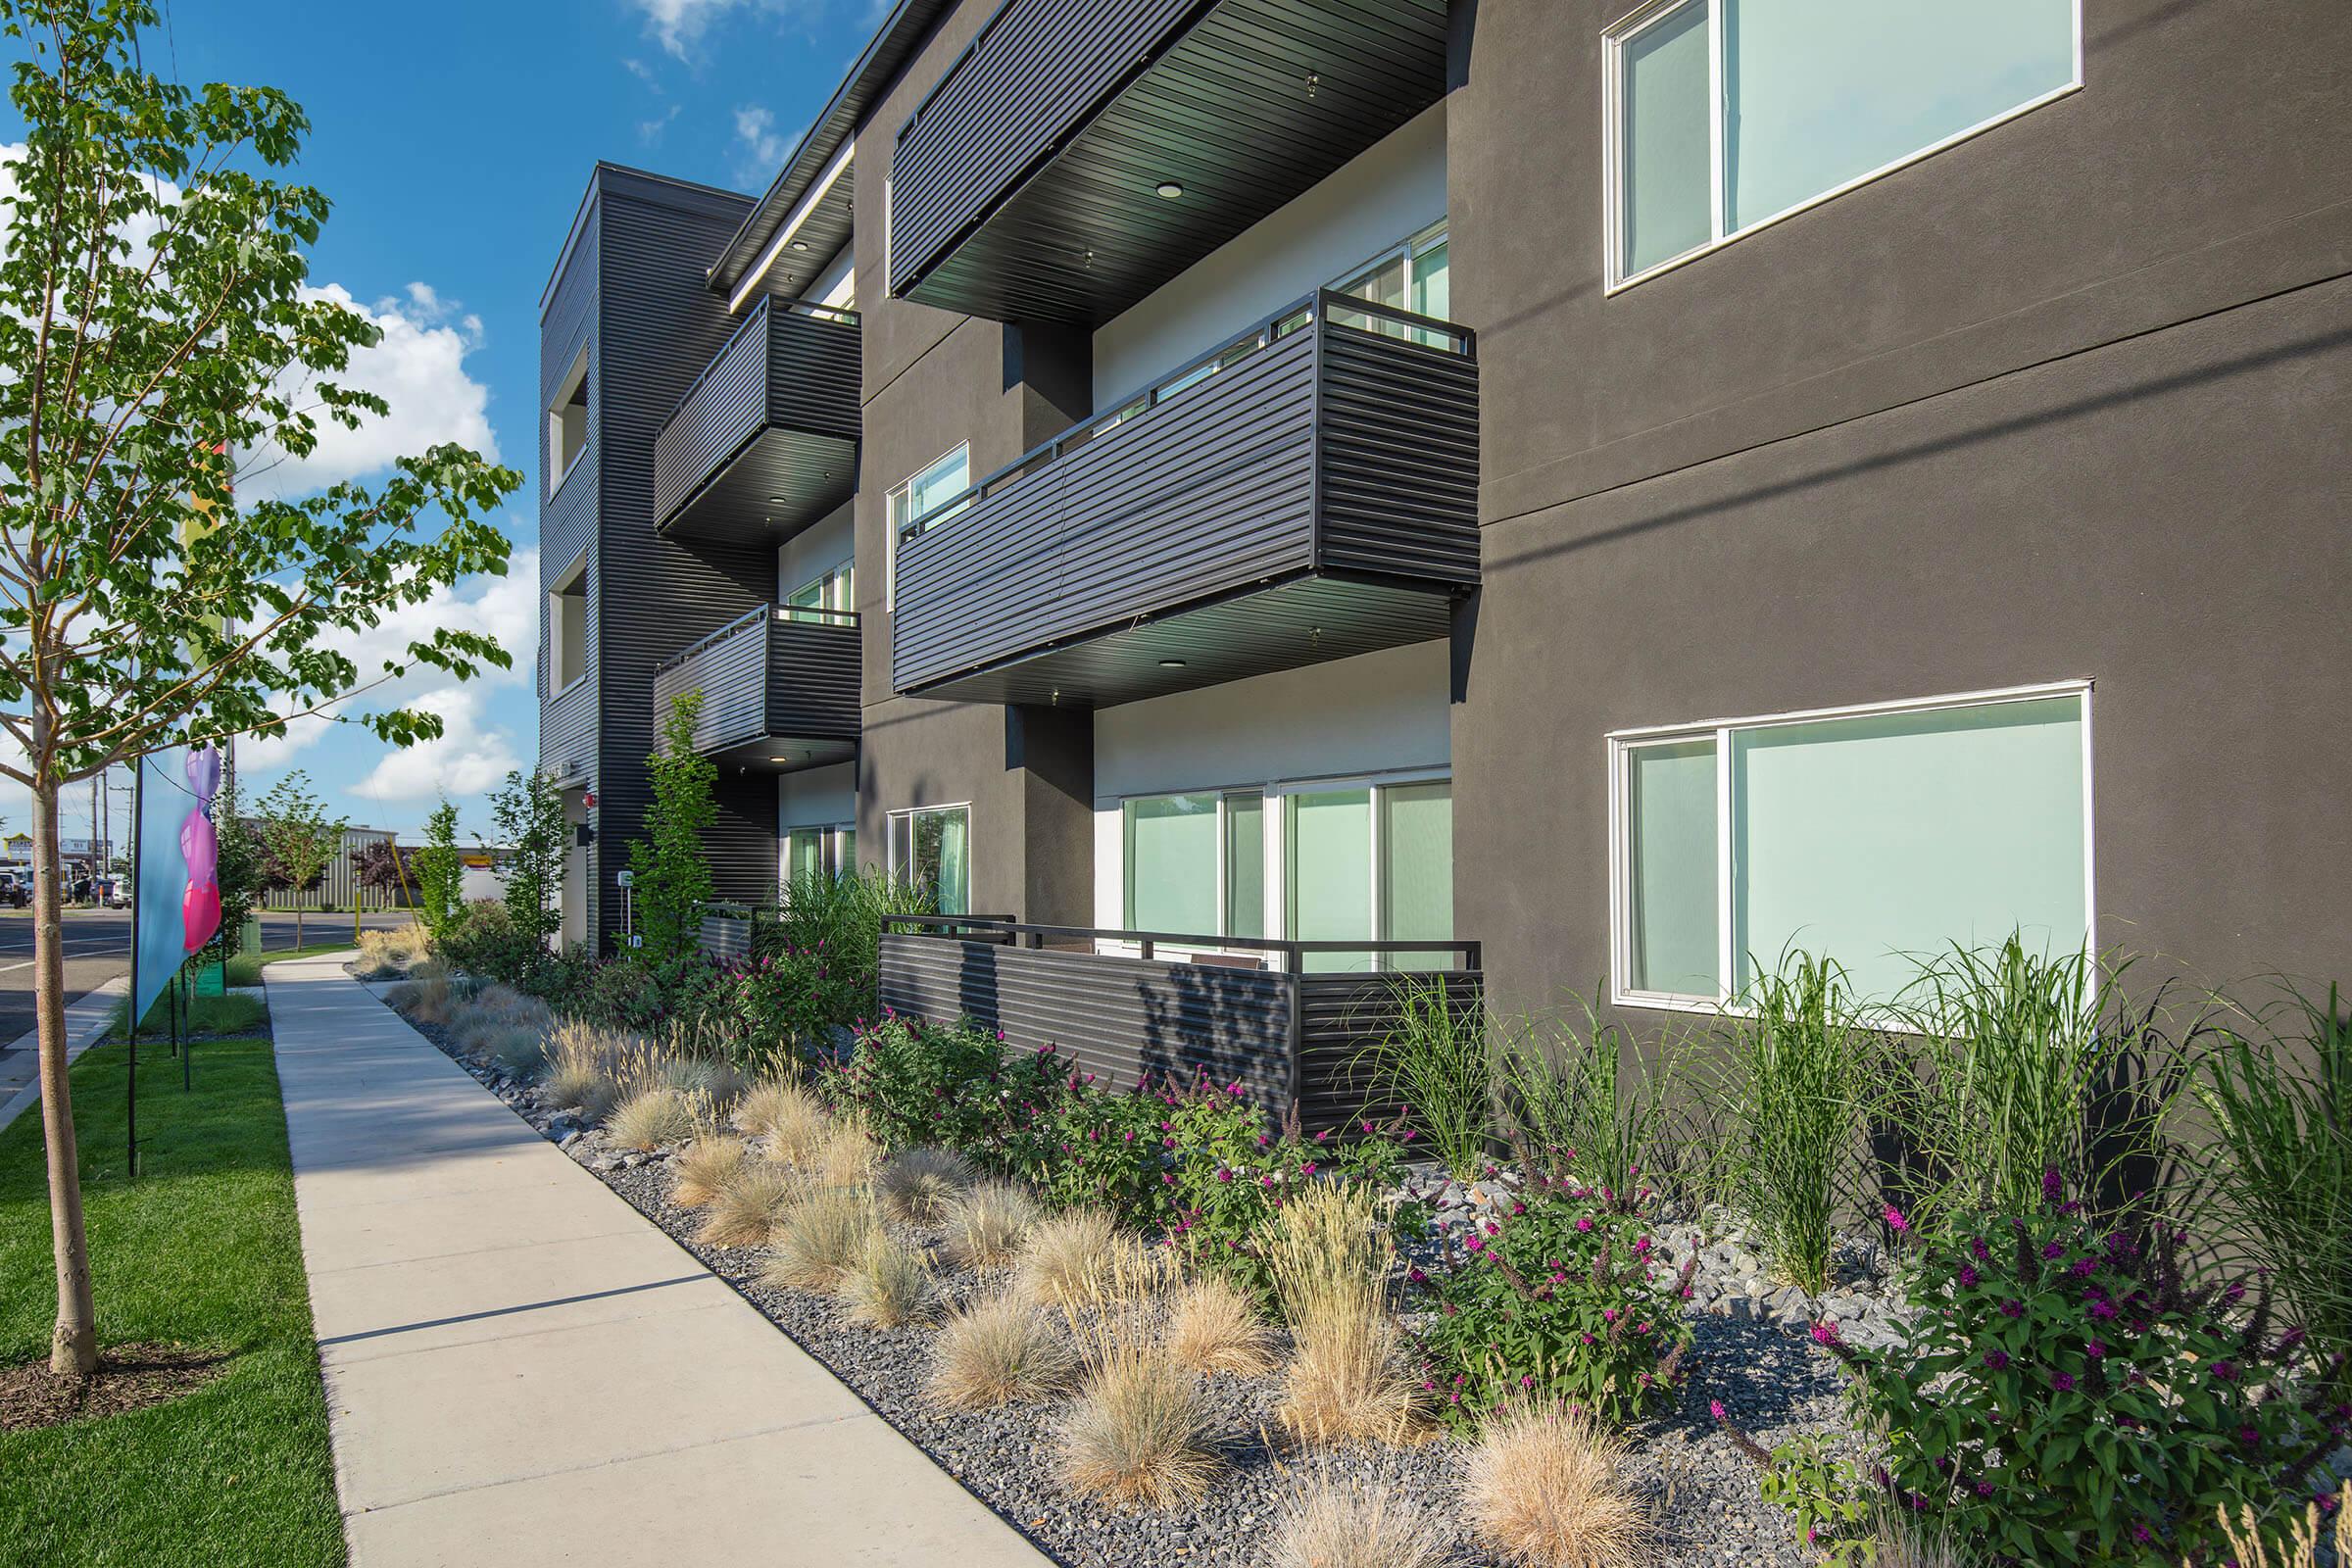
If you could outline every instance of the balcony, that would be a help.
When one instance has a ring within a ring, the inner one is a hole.
[[[850,499],[855,490],[860,423],[861,368],[858,317],[854,313],[771,296],[761,301],[686,392],[656,438],[654,475],[656,526],[674,537],[780,543]]]
[[[1479,943],[1299,942],[1029,925],[999,917],[905,916],[884,919],[878,959],[881,1001],[898,1013],[943,1021],[963,1017],[1002,1032],[1008,1048],[1027,1052],[1048,1045],[1109,1087],[1131,1088],[1144,1073],[1189,1080],[1200,1071],[1220,1085],[1237,1083],[1268,1114],[1280,1117],[1296,1105],[1308,1133],[1395,1111],[1374,1102],[1363,1054],[1394,1027],[1403,987],[1444,981],[1447,1004],[1469,1017],[1484,990]],[[1309,956],[1344,952],[1366,966],[1340,972],[1309,969]],[[1156,957],[1161,948],[1239,950],[1195,959]],[[1452,963],[1398,970],[1372,964],[1420,963],[1434,951],[1451,956]]]
[[[1447,53],[1446,0],[1007,0],[898,131],[892,172],[890,293],[991,318],[1100,324],[1322,179],[1445,95]]]
[[[1323,291],[1269,318],[1098,419],[1073,429],[908,525],[899,539],[892,640],[894,688],[906,695],[1095,709],[1447,636],[1452,605],[1478,583],[1478,378],[1471,334],[1456,326]]]
[[[705,697],[695,735],[695,750],[720,763],[756,772],[781,773],[852,760],[856,754],[860,712],[860,637],[855,612],[763,606],[683,650],[657,668],[653,687],[657,727],[678,694],[699,689]]]

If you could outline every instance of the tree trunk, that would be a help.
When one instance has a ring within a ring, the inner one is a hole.
[[[96,1366],[96,1330],[69,1082],[65,1019],[57,784],[48,781],[35,787],[32,804],[36,1002],[39,1072],[59,1304],[50,1359],[51,1372],[60,1376],[84,1376]],[[35,706],[36,754],[44,725]]]

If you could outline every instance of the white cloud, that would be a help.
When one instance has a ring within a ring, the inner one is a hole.
[[[690,59],[694,48],[714,20],[758,0],[636,0],[647,19],[647,28],[666,52],[681,60]]]
[[[483,726],[483,693],[470,687],[447,687],[418,696],[410,706],[440,715],[445,730],[439,739],[388,752],[366,778],[350,787],[353,795],[382,803],[422,801],[444,793],[453,797],[475,795],[491,788],[522,764],[505,728]]]
[[[441,442],[459,442],[496,461],[499,447],[487,415],[488,388],[466,372],[465,358],[481,342],[482,322],[421,281],[409,283],[403,296],[363,307],[343,286],[304,287],[302,297],[344,305],[368,318],[383,335],[375,345],[353,352],[348,368],[333,379],[339,384],[373,392],[385,400],[391,412],[383,418],[364,416],[359,429],[347,429],[322,416],[306,381],[287,387],[289,402],[311,409],[318,437],[313,452],[297,460],[274,450],[242,455],[236,482],[240,496],[281,498],[310,494],[328,485],[381,471],[400,456],[417,454]]]
[[[734,112],[738,158],[737,163],[738,173],[747,184],[762,184],[773,175],[790,148],[790,139],[777,132],[774,114],[763,105],[739,106]]]

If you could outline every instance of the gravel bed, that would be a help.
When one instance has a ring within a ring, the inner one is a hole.
[[[1230,1468],[1199,1505],[1126,1511],[1065,1491],[1054,1469],[1058,1400],[974,1412],[937,1413],[923,1399],[932,1328],[879,1330],[850,1322],[829,1298],[760,1285],[761,1250],[709,1248],[694,1240],[700,1216],[670,1202],[670,1152],[619,1152],[570,1110],[545,1104],[536,1089],[467,1060],[439,1026],[415,1025],[441,1050],[730,1285],[976,1496],[1056,1560],[1075,1568],[1152,1568],[1165,1564],[1256,1565],[1287,1499],[1310,1477],[1389,1483],[1452,1528],[1454,1485],[1464,1446],[1448,1437],[1406,1447],[1299,1448],[1274,1420],[1275,1380],[1221,1374],[1205,1379]],[[1706,1215],[1662,1237],[1666,1250],[1698,1250],[1701,1260],[1692,1315],[1697,1369],[1677,1405],[1634,1429],[1628,1477],[1653,1500],[1667,1568],[1798,1568],[1807,1561],[1783,1511],[1761,1501],[1753,1469],[1708,1413],[1714,1399],[1766,1447],[1804,1431],[1841,1433],[1845,1427],[1838,1367],[1805,1337],[1809,1312],[1826,1303],[1850,1309],[1840,1322],[1882,1322],[1887,1307],[1867,1247],[1850,1247],[1839,1285],[1823,1303],[1748,1287],[1754,1259],[1737,1231]],[[1440,1230],[1464,1224],[1485,1197],[1442,1184]],[[991,1280],[941,1265],[940,1283],[950,1300],[966,1300],[993,1288]],[[1456,1560],[1465,1568],[1490,1561],[1456,1531]]]

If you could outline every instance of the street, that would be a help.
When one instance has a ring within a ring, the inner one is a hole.
[[[70,1001],[128,968],[131,913],[125,910],[69,909],[64,920],[66,1000]],[[0,913],[0,1062],[7,1058],[11,1045],[34,1026],[33,968],[33,924],[27,911]],[[312,945],[350,940],[351,913],[307,912],[302,916],[302,935]],[[268,911],[261,918],[264,950],[291,949],[295,943],[296,916],[290,911]],[[371,929],[406,924],[412,917],[406,910],[364,914],[363,927]]]

